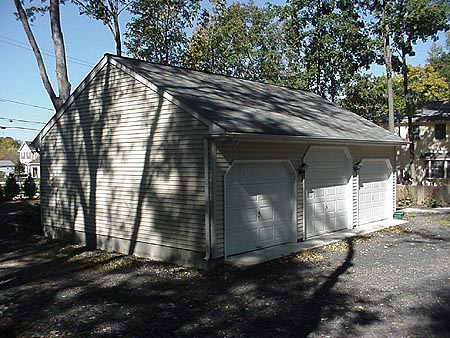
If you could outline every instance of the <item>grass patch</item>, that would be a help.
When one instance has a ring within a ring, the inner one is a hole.
[[[450,228],[450,218],[448,217],[444,217],[437,219],[437,220],[439,224],[445,226],[449,226]]]

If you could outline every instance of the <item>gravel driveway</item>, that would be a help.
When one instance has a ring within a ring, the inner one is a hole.
[[[120,255],[87,250],[81,247],[47,240],[37,235],[3,235],[0,239],[0,336],[15,337],[280,337],[450,337],[450,215],[409,215],[410,223],[364,237],[356,238],[250,268],[241,269],[226,267],[207,272]]]

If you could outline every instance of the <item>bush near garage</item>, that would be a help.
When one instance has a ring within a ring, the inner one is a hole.
[[[22,189],[24,194],[28,199],[32,199],[35,195],[37,191],[36,183],[31,175],[28,175],[28,176],[25,180],[22,186]]]
[[[15,176],[11,173],[7,178],[6,183],[4,187],[4,197],[5,201],[10,201],[20,193],[20,187],[16,180]]]

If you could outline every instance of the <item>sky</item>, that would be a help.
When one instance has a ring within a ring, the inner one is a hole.
[[[0,130],[0,136],[4,137],[8,136],[22,141],[33,140],[43,126],[54,114],[51,102],[42,84],[35,59],[31,50],[20,22],[15,19],[15,9],[13,0],[3,0],[0,4],[0,62],[1,66],[0,77],[0,127],[7,127]],[[69,76],[73,91],[105,53],[115,53],[113,38],[107,27],[100,22],[79,14],[77,7],[68,2],[61,7],[61,20],[68,59]],[[36,39],[43,53],[48,73],[55,85],[53,50],[48,16],[38,17],[32,28]],[[414,65],[425,64],[432,41],[425,43],[419,43],[415,48],[416,56],[409,59],[409,63]],[[382,75],[383,67],[372,67],[370,71],[377,75]],[[440,34],[440,42],[445,42],[444,35]],[[271,2],[281,4],[284,0],[276,0]],[[258,5],[267,1],[256,1]]]

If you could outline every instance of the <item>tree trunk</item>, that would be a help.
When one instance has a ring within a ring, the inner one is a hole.
[[[60,4],[59,0],[50,0],[50,5],[49,9],[50,13],[50,20],[53,44],[55,53],[56,65],[56,75],[59,91],[59,96],[57,104],[57,110],[65,101],[70,95],[71,85],[68,78],[67,67],[64,41],[60,21]]]
[[[111,13],[113,23],[113,27],[112,34],[113,34],[116,46],[116,55],[118,56],[122,56],[122,48],[121,35],[119,21],[119,4],[118,0],[109,0],[109,5]]]
[[[41,79],[46,90],[55,109],[59,109],[59,98],[57,97],[49,79],[41,53],[29,24],[27,16],[20,0],[14,0],[15,6],[17,10],[18,14],[26,35],[34,54],[38,67]]]
[[[385,21],[386,17],[385,4],[383,7],[382,19],[384,23],[384,40],[383,38],[384,46],[384,57],[386,70],[387,86],[388,104],[389,132],[394,133],[395,122],[394,119],[393,91],[392,80],[392,55],[390,45],[390,31],[389,24]]]

